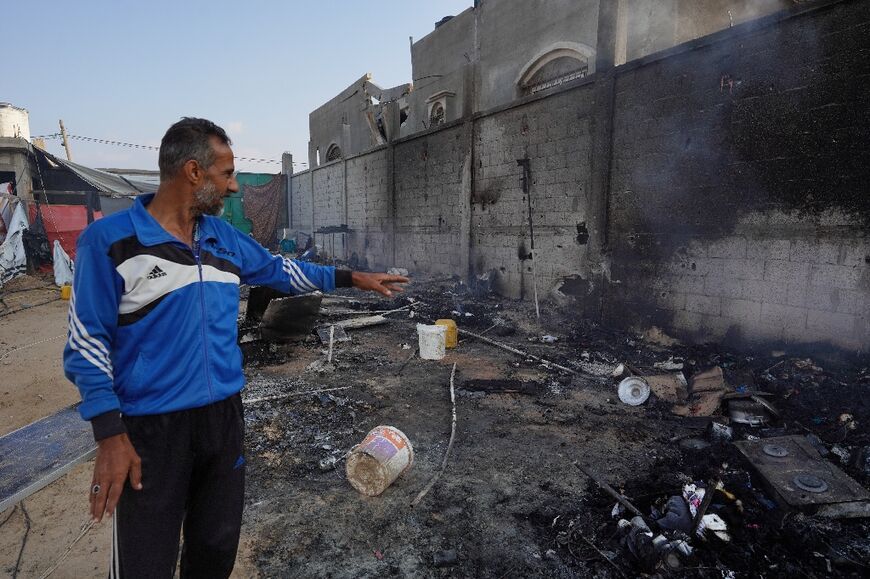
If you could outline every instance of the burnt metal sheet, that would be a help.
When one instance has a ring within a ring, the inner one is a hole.
[[[804,436],[785,436],[763,439],[756,441],[741,441],[734,443],[772,488],[789,506],[800,507],[870,500],[870,492],[841,470],[820,456],[818,452]]]
[[[263,338],[268,340],[283,341],[303,338],[311,334],[319,313],[322,296],[319,292],[297,296],[276,298],[270,301],[263,314],[260,328]]]
[[[319,292],[295,296],[283,293],[268,287],[252,287],[249,294],[246,311],[246,322],[250,324],[259,323],[259,327],[262,338],[266,340],[284,342],[303,338],[311,334],[320,311],[323,294]]]
[[[0,512],[18,503],[67,473],[75,466],[91,458],[97,452],[90,423],[81,419],[76,406],[70,406],[54,414],[0,437]]]

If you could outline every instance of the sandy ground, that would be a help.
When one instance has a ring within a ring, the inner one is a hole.
[[[0,426],[0,435],[4,435],[78,401],[78,391],[63,376],[61,357],[66,337],[67,302],[58,300],[0,317]],[[22,502],[20,506],[0,513],[0,556],[0,576],[15,576],[20,551],[17,578],[40,577],[60,558],[88,520],[86,490],[90,483],[93,461],[77,467],[65,476]],[[108,568],[110,541],[110,523],[105,521],[90,531],[75,545],[52,577],[86,578],[106,577]],[[59,292],[55,288],[8,292],[43,285],[43,281],[26,277],[11,281],[2,295],[7,308],[0,307],[0,314],[59,297]],[[246,562],[247,539],[243,538],[243,547],[236,566],[235,577],[250,577],[256,574]],[[26,532],[28,518],[31,530]],[[26,544],[21,549],[26,534]]]

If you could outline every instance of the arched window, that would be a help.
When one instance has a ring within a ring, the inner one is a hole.
[[[342,158],[342,152],[339,146],[335,144],[331,144],[327,151],[326,158],[326,162],[334,161]]]
[[[593,72],[594,58],[594,50],[590,47],[577,43],[558,43],[549,47],[526,64],[517,80],[517,85],[520,96],[536,93],[578,78],[582,78]]]

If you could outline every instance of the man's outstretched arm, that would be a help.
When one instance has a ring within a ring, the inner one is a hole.
[[[323,266],[274,255],[248,236],[239,235],[243,261],[241,281],[251,285],[268,286],[283,292],[296,295],[318,291],[329,292],[338,287],[354,287],[358,289],[377,292],[391,298],[394,292],[403,292],[401,285],[410,281],[407,277],[382,273],[373,273],[339,270],[332,266]]]

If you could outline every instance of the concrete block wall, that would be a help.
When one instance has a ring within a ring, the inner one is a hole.
[[[528,250],[528,213],[516,159],[530,158],[539,294],[545,297],[554,286],[577,298],[577,311],[596,312],[605,323],[644,328],[655,324],[678,336],[697,341],[721,341],[740,346],[761,344],[870,351],[870,155],[865,144],[870,131],[870,2],[845,0],[775,21],[748,24],[653,57],[619,67],[606,76],[471,118],[293,177],[293,224],[319,226],[346,223],[360,232],[350,238],[348,250],[378,267],[404,266],[413,272],[462,276],[496,269],[498,291],[507,296],[531,298],[530,262],[520,259]]]
[[[498,271],[497,286],[503,294],[513,297],[529,297],[533,295],[532,262],[525,258],[530,250],[530,233],[528,221],[528,201],[521,184],[522,168],[516,160],[528,158],[531,177],[530,189],[539,295],[545,295],[567,277],[586,274],[588,204],[591,148],[590,125],[590,101],[588,88],[555,96],[483,118],[476,124],[474,137],[475,157],[474,189],[471,207],[471,261],[473,272],[479,273],[494,269]]]
[[[699,341],[721,341],[744,345],[756,343],[813,344],[821,342],[856,351],[865,350],[870,342],[870,265],[870,242],[830,232],[830,237],[814,240],[804,221],[796,224],[790,237],[770,237],[769,233],[755,229],[738,229],[733,236],[715,239],[687,238],[669,260],[654,263],[617,260],[613,267],[613,292],[609,293],[612,318],[635,319],[636,325],[660,325]]]
[[[291,176],[290,181],[290,198],[287,203],[290,207],[290,226],[294,232],[305,232],[309,235],[313,229],[312,226],[314,219],[314,209],[312,191],[312,175],[310,171],[305,171]],[[297,235],[297,243],[305,243],[304,236]]]
[[[392,202],[389,185],[392,170],[389,153],[385,147],[372,152],[346,160],[347,210],[347,224],[355,232],[348,236],[349,251],[351,256],[356,255],[359,263],[363,260],[370,268],[383,270],[392,267]]]
[[[312,189],[314,217],[313,221],[314,231],[322,227],[340,226],[347,223],[347,216],[345,202],[345,166],[343,161],[338,160],[313,171],[313,184]],[[340,259],[346,259],[350,255],[346,253],[345,242],[342,235],[317,234],[317,243],[321,245],[326,255]]]
[[[463,193],[463,171],[466,160],[466,126],[460,125],[397,144],[394,151],[395,183],[395,265],[414,271],[450,276],[455,275],[465,276],[464,265],[468,260],[463,254],[468,245],[462,243],[463,227],[467,193]]]
[[[865,82],[870,76],[870,13],[865,2],[845,2],[769,26],[750,28],[738,36],[629,68],[616,79],[612,187],[608,224],[611,247],[611,286],[605,297],[605,319],[639,327],[656,324],[693,339],[731,342],[741,345],[755,343],[822,344],[859,352],[870,350],[870,226],[867,187],[870,171],[865,139],[870,132]]]

